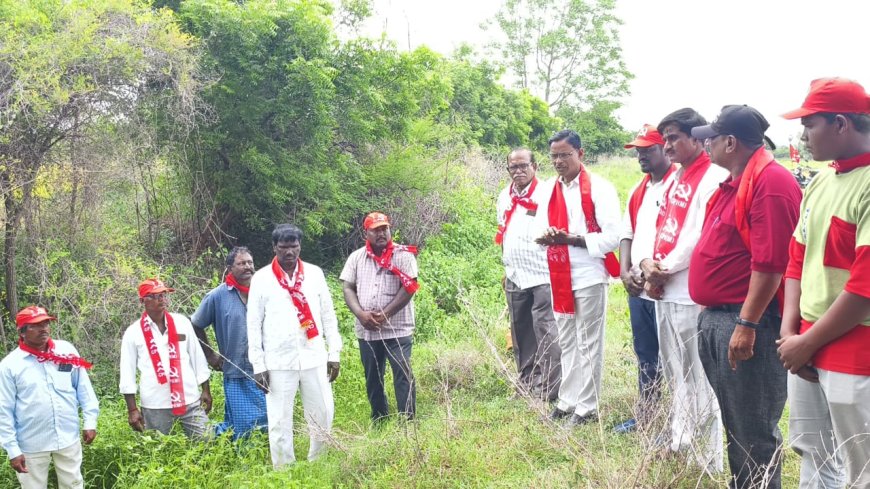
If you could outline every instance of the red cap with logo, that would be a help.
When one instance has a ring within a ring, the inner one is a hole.
[[[149,278],[140,283],[138,289],[139,298],[143,298],[147,295],[152,294],[156,294],[164,292],[174,292],[174,289],[168,287],[160,280],[156,278]]]
[[[862,85],[855,81],[843,78],[821,78],[811,82],[809,93],[800,108],[782,115],[786,119],[797,119],[819,113],[870,113],[870,98]]]
[[[45,308],[33,305],[26,307],[17,313],[16,318],[16,323],[18,330],[29,324],[37,324],[47,320],[56,320],[56,317],[50,316]]]
[[[646,148],[655,145],[664,145],[665,143],[661,135],[655,127],[649,124],[645,124],[639,132],[634,140],[624,145],[624,148],[629,149],[637,147]]]
[[[380,227],[385,226],[389,226],[390,224],[388,216],[382,213],[378,212],[372,212],[367,215],[365,219],[363,224],[364,230],[374,229]]]

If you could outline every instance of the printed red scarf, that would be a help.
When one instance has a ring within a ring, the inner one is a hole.
[[[533,178],[525,195],[521,197],[515,194],[514,184],[512,183],[510,187],[509,193],[511,197],[511,207],[505,213],[505,219],[504,224],[499,226],[495,238],[495,243],[499,245],[503,244],[503,237],[510,222],[512,216],[518,205],[524,208],[528,211],[536,211],[538,207],[537,203],[530,200],[535,190],[538,182],[538,178]]]
[[[648,186],[651,180],[651,174],[646,174],[639,185],[635,190],[629,199],[628,208],[629,215],[631,226],[633,233],[636,228],[637,214],[642,204]],[[676,164],[671,164],[661,181],[666,182],[670,175],[676,170]]]
[[[231,273],[227,273],[225,279],[225,283],[229,286],[237,289],[241,292],[247,295],[249,292],[250,287],[239,284],[235,277]]]
[[[274,275],[278,281],[280,286],[290,294],[293,304],[296,309],[298,319],[301,327],[305,332],[308,339],[314,339],[319,333],[309,305],[301,289],[304,278],[304,270],[302,260],[297,259],[296,282],[290,286],[283,270],[277,260],[277,258],[273,258],[271,267]]]
[[[390,240],[380,256],[375,255],[368,240],[366,242],[366,254],[381,267],[396,275],[400,279],[402,286],[408,293],[413,295],[419,288],[419,284],[412,278],[400,270],[392,264],[391,260],[394,250],[403,251],[407,251],[413,254],[417,255],[417,248],[414,246],[396,245]]]
[[[557,313],[571,315],[575,313],[571,277],[571,270],[568,245],[551,245],[547,247],[547,256],[553,299],[553,310]],[[591,180],[585,168],[581,165],[579,178],[581,197],[581,205],[586,222],[587,232],[592,233],[602,232],[595,216],[595,207],[591,197]],[[549,226],[568,231],[568,219],[567,206],[561,185],[558,180],[554,186],[553,192],[548,208]],[[619,263],[614,253],[610,252],[605,255],[604,262],[605,268],[611,276],[619,276]]]
[[[753,202],[755,184],[760,174],[767,166],[775,161],[773,154],[761,146],[750,158],[742,174],[738,187],[735,206],[735,220],[737,230],[747,250],[751,253],[751,238],[749,222],[749,213]],[[721,189],[717,189],[711,197],[706,206],[705,225],[715,204],[721,196]],[[784,303],[784,276],[775,295],[781,313]]]
[[[682,168],[682,174],[673,180],[665,193],[665,202],[660,208],[656,224],[657,233],[653,253],[653,260],[662,261],[675,247],[685,223],[691,204],[696,194],[697,188],[703,177],[712,164],[710,159],[706,152],[702,152],[692,165]]]
[[[58,365],[67,364],[88,369],[92,368],[92,364],[83,358],[70,354],[58,354],[54,352],[55,343],[49,337],[46,351],[39,351],[25,344],[23,340],[19,338],[19,348],[22,350],[35,356],[40,363],[48,361],[52,362]]]
[[[161,361],[158,349],[150,323],[147,319],[147,312],[143,312],[140,321],[140,325],[154,370],[159,384],[163,385],[169,382],[172,413],[177,416],[185,414],[186,408],[180,354],[179,340],[173,317],[168,313],[164,314],[168,337],[169,368],[168,373]]]

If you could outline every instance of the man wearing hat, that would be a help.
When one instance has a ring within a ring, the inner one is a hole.
[[[128,423],[135,431],[156,430],[167,435],[176,421],[180,423],[186,435],[193,439],[207,439],[211,434],[206,432],[207,416],[212,404],[209,382],[210,373],[206,359],[189,320],[184,315],[168,312],[169,294],[175,291],[156,278],[149,278],[140,283],[138,289],[139,299],[144,308],[142,315],[127,328],[122,339],[120,359],[120,391],[124,396],[128,411]],[[141,410],[136,401],[136,392],[139,391]],[[137,371],[140,377],[137,385]]]
[[[300,394],[310,438],[308,461],[314,460],[326,451],[334,415],[334,401],[331,383],[338,377],[342,345],[330,291],[322,269],[300,259],[302,230],[291,224],[280,224],[272,232],[274,257],[270,264],[257,271],[251,280],[247,314],[248,357],[252,366],[256,383],[265,391],[271,459],[275,469],[295,462],[294,443],[294,408],[297,390]]]
[[[659,351],[655,313],[655,303],[644,289],[645,280],[638,265],[643,258],[651,256],[656,236],[656,222],[661,202],[677,168],[664,153],[664,139],[654,126],[646,124],[638,133],[634,140],[625,145],[626,149],[635,149],[641,171],[645,174],[641,180],[631,191],[624,216],[620,246],[621,279],[627,292],[634,349],[638,362],[639,401],[635,410],[636,417],[627,420],[615,427],[616,433],[627,433],[635,430],[639,420],[641,424],[652,420],[659,395],[660,380]]]
[[[353,252],[348,258],[340,275],[346,304],[356,317],[355,330],[359,343],[361,360],[364,368],[367,394],[371,409],[372,420],[376,421],[389,415],[388,404],[383,385],[386,362],[390,364],[393,376],[393,383],[399,414],[411,420],[416,414],[416,386],[411,367],[412,339],[415,323],[413,296],[418,288],[417,277],[416,247],[393,244],[389,219],[384,213],[372,212],[366,216],[363,225],[366,241],[365,246]]]
[[[81,474],[82,448],[79,439],[80,428],[79,409],[83,419],[81,438],[86,445],[95,439],[99,405],[87,373],[92,365],[79,356],[75,347],[66,341],[51,339],[50,321],[56,320],[41,306],[28,306],[17,313],[16,318],[20,344],[0,362],[0,445],[6,452],[23,489],[47,488],[50,462],[54,462],[59,488],[83,488],[83,479]]]
[[[505,268],[505,281],[504,286],[511,322],[511,335],[514,355],[519,377],[519,389],[537,399],[553,400],[557,397],[561,377],[560,350],[558,343],[558,333],[552,309],[546,248],[534,242],[547,228],[546,214],[540,204],[546,201],[548,193],[536,176],[537,165],[532,151],[526,148],[516,148],[507,157],[507,170],[512,183],[499,194],[497,201],[497,215],[499,227],[495,240],[502,248],[502,261]]]
[[[787,265],[789,240],[797,222],[801,191],[792,174],[774,160],[773,154],[764,147],[765,141],[774,146],[764,134],[770,124],[756,109],[745,105],[726,105],[713,124],[692,128],[692,137],[705,141],[712,161],[731,173],[709,200],[700,239],[693,251],[689,268],[689,291],[693,301],[706,308],[699,315],[699,352],[706,376],[716,395],[726,433],[732,488],[781,488],[781,435],[778,425],[786,399],[786,372],[780,368],[775,343],[779,336],[782,301],[782,277]]]
[[[832,161],[831,168],[820,171],[807,188],[790,248],[790,259],[785,276],[785,303],[779,352],[783,364],[791,373],[788,380],[790,407],[790,444],[801,457],[800,487],[870,487],[870,354],[867,349],[870,344],[870,98],[863,87],[855,81],[838,78],[814,80],[802,107],[783,116],[787,119],[800,119],[804,128],[802,139],[816,161]],[[846,482],[839,471],[840,460],[844,469]]]
[[[214,369],[222,371],[225,400],[224,421],[215,428],[218,435],[230,429],[234,440],[256,429],[264,429],[268,426],[265,395],[253,380],[253,370],[248,358],[248,345],[246,319],[249,289],[254,270],[254,264],[250,249],[238,246],[231,250],[226,259],[225,280],[206,295],[191,318],[198,338],[203,346],[207,361]],[[212,349],[206,334],[206,329],[213,325],[219,353]]]

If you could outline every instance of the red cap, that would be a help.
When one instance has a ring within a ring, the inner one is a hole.
[[[796,119],[823,112],[830,113],[870,113],[870,98],[862,85],[852,80],[841,78],[821,78],[811,82],[809,93],[800,108],[782,115],[786,119]]]
[[[168,287],[160,280],[156,278],[149,278],[140,283],[138,289],[139,298],[142,298],[150,294],[155,294],[165,292],[174,292],[174,289]]]
[[[655,127],[649,124],[645,124],[639,132],[634,140],[624,146],[624,148],[629,149],[637,147],[646,148],[655,145],[664,145],[665,143],[661,135]]]
[[[386,226],[390,226],[389,218],[385,214],[378,212],[372,212],[367,215],[364,221],[364,230],[374,229],[379,227]]]
[[[47,320],[56,320],[56,318],[48,314],[45,308],[38,306],[28,306],[17,313],[16,320],[17,328],[19,329],[29,324],[37,324]]]

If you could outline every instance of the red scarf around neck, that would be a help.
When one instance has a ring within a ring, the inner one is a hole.
[[[685,223],[692,202],[696,195],[698,186],[712,163],[707,153],[702,151],[690,167],[682,167],[681,172],[671,183],[665,193],[665,203],[660,207],[656,225],[657,233],[653,253],[653,260],[662,261],[675,247]]]
[[[147,312],[143,312],[139,323],[141,327],[158,383],[162,385],[169,382],[171,407],[173,415],[179,416],[185,414],[186,408],[180,353],[179,340],[173,317],[168,313],[164,313],[168,339],[169,369],[168,372],[162,363]]]
[[[651,180],[651,174],[646,174],[639,185],[635,190],[629,199],[628,208],[629,215],[632,231],[636,229],[637,216],[639,209],[641,206],[646,192]],[[662,182],[666,182],[670,175],[676,170],[676,164],[671,164],[667,171],[661,179]]]
[[[551,245],[547,247],[547,257],[550,276],[554,312],[569,315],[573,315],[575,311],[571,277],[571,269],[568,245]],[[587,232],[592,233],[602,232],[595,216],[595,207],[591,197],[591,180],[585,167],[581,165],[579,176],[579,183],[581,195],[581,205],[586,222]],[[567,206],[561,185],[557,179],[548,208],[549,226],[568,231],[568,219]],[[604,263],[607,272],[613,277],[619,276],[620,268],[618,260],[613,252],[605,254]]]
[[[248,296],[250,287],[241,285],[235,278],[232,273],[227,273],[225,279],[225,283],[229,286],[238,290]]]
[[[512,215],[518,206],[524,207],[527,211],[536,211],[538,207],[537,203],[532,201],[531,198],[536,188],[538,182],[538,178],[533,178],[525,195],[521,197],[516,195],[513,182],[508,190],[511,197],[511,207],[505,213],[505,219],[504,224],[499,226],[495,238],[495,243],[501,245],[503,242],[503,238],[511,219]]]
[[[834,160],[829,166],[835,169],[837,173],[845,173],[858,168],[870,165],[870,153],[864,153],[851,158],[843,160]]]
[[[740,178],[736,197],[735,210],[735,221],[737,230],[747,250],[751,253],[751,238],[749,220],[749,213],[753,202],[755,184],[759,176],[768,165],[774,163],[775,159],[772,153],[767,151],[762,145],[750,158]],[[707,203],[705,217],[705,225],[711,214],[712,209],[721,196],[721,188],[718,188]],[[784,305],[784,276],[775,295],[781,313]]]
[[[366,254],[381,267],[387,270],[398,277],[401,282],[402,286],[409,294],[413,295],[419,288],[418,282],[406,274],[393,265],[391,259],[395,250],[402,251],[406,251],[416,255],[418,249],[414,246],[396,245],[390,240],[380,256],[375,255],[370,243],[367,239],[366,244]]]
[[[281,287],[290,294],[301,327],[305,332],[308,339],[314,339],[319,333],[316,323],[314,320],[309,304],[301,290],[302,285],[304,278],[304,269],[302,260],[297,259],[296,272],[296,280],[292,286],[288,283],[286,274],[278,262],[277,257],[273,259],[271,266],[273,273]]]
[[[48,339],[47,350],[43,351],[37,350],[27,345],[23,340],[19,338],[19,348],[25,352],[34,355],[40,363],[48,361],[52,362],[58,365],[67,364],[88,369],[92,368],[92,364],[83,358],[70,354],[58,354],[54,352],[55,344],[51,338]]]

